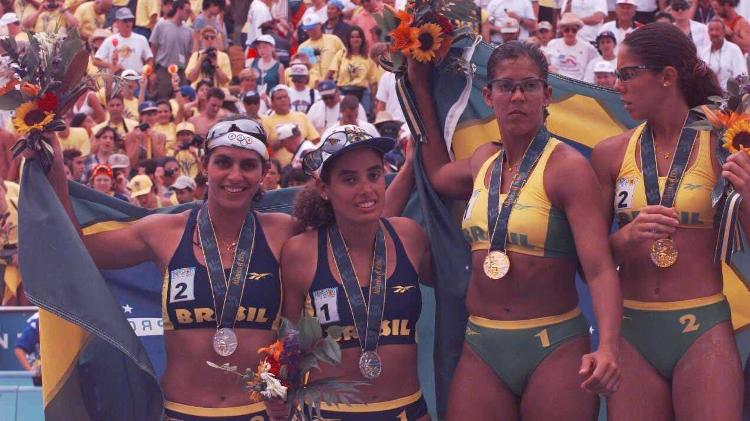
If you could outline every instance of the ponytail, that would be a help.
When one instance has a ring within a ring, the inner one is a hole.
[[[296,195],[294,204],[293,215],[297,222],[296,232],[301,232],[333,225],[335,220],[333,209],[329,201],[323,198],[318,188],[310,182]]]

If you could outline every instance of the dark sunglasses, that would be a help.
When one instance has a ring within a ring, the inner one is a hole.
[[[326,101],[335,99],[335,95],[325,95],[320,98]]]
[[[578,28],[576,27],[565,27],[561,28],[561,30],[562,33],[567,33],[571,32],[576,33],[578,32]]]

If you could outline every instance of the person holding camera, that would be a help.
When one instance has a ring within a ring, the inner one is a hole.
[[[138,162],[143,159],[157,159],[166,156],[166,137],[162,134],[153,129],[157,122],[157,107],[155,103],[151,101],[145,101],[139,106],[140,124],[125,136],[125,148],[126,154],[131,162]]]
[[[34,32],[45,32],[52,33],[61,32],[65,33],[69,29],[79,27],[79,21],[68,9],[63,7],[63,3],[56,0],[47,0],[41,3],[37,11],[27,15],[23,18],[22,23],[25,28]]]
[[[193,53],[190,58],[186,67],[186,78],[195,86],[199,80],[206,79],[211,80],[216,87],[227,89],[232,74],[229,57],[226,53],[218,49],[217,32],[215,28],[211,26],[206,26],[200,31],[201,49]]]
[[[173,156],[177,162],[181,175],[190,177],[194,179],[201,171],[201,162],[203,142],[203,138],[195,134],[195,128],[193,124],[188,122],[183,122],[178,124],[176,130],[177,140],[172,149],[168,151],[168,155]]]

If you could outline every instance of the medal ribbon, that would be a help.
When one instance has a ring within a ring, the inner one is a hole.
[[[345,242],[335,223],[328,230],[328,236],[334,258],[352,314],[360,345],[363,351],[375,351],[378,345],[386,295],[385,277],[387,268],[386,249],[384,235],[380,225],[376,231],[370,280],[368,304],[365,303],[364,295],[360,286]]]
[[[641,164],[647,201],[648,205],[660,205],[671,208],[674,203],[677,191],[682,180],[696,139],[697,131],[686,126],[696,120],[695,113],[689,113],[681,132],[676,149],[667,177],[663,194],[659,193],[658,174],[654,142],[652,130],[646,125],[641,135],[640,143],[641,149]]]
[[[488,223],[493,223],[493,228],[490,237],[490,251],[499,250],[504,252],[506,243],[508,222],[512,210],[522,190],[548,142],[550,135],[546,128],[542,127],[537,133],[525,152],[517,173],[514,177],[509,191],[504,202],[500,207],[502,168],[502,164],[504,157],[504,150],[501,149],[500,153],[493,166],[490,181],[488,203]]]
[[[244,289],[254,247],[255,227],[255,217],[252,211],[248,212],[240,232],[228,281],[225,276],[217,241],[207,206],[203,206],[198,215],[198,228],[199,242],[205,258],[207,271],[211,285],[217,324],[217,329],[233,327],[240,302]],[[218,303],[222,303],[221,308]]]

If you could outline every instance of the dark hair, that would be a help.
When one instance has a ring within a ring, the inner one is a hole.
[[[83,123],[88,115],[84,113],[76,113],[78,114],[74,114],[72,118],[70,123],[70,127],[82,127]]]
[[[224,0],[203,0],[202,5],[202,10],[206,10],[212,6],[212,5],[216,5],[220,7],[221,10],[224,10],[226,5]]]
[[[187,0],[174,0],[172,3],[172,7],[170,11],[167,13],[167,18],[171,18],[175,16],[178,10],[183,9],[185,5],[189,4]],[[162,2],[163,4],[167,1],[163,0]]]
[[[223,101],[225,100],[226,96],[224,92],[221,88],[215,87],[214,87],[210,89],[209,90],[207,94],[207,99],[214,97]]]
[[[277,171],[278,174],[281,175],[282,169],[282,168],[281,164],[279,160],[275,158],[269,158],[268,163],[269,161],[269,164],[275,167]]]
[[[354,25],[348,29],[345,39],[345,44],[347,52],[347,57],[350,57],[355,54],[367,57],[368,53],[368,48],[364,31],[361,27]],[[354,53],[350,43],[350,37],[353,32],[358,32],[362,41],[362,43],[357,53]]]
[[[722,90],[713,71],[698,57],[695,45],[682,31],[673,25],[662,23],[650,23],[628,34],[624,41],[631,53],[643,60],[645,65],[663,69],[669,66],[675,68],[678,74],[678,86],[688,106],[693,107],[707,103],[710,96],[722,94]]]
[[[344,109],[351,110],[358,109],[360,102],[356,96],[351,94],[346,94],[342,99],[340,103],[340,109]]]
[[[115,99],[119,100],[124,103],[124,98],[121,94],[117,93],[119,94],[112,95],[109,97],[107,103],[108,103]]]
[[[203,86],[208,86],[209,88],[213,86],[213,82],[210,80],[206,79],[202,79],[197,83],[195,88],[196,92]]]
[[[740,0],[717,0],[718,4],[723,5],[721,6],[728,5],[734,8],[735,6],[736,8]]]
[[[153,159],[146,159],[139,161],[137,167],[143,167],[146,175],[154,175],[157,167],[158,167],[158,163]]]
[[[664,18],[668,19],[671,23],[675,23],[675,18],[668,12],[662,11],[658,11],[654,16],[654,20],[656,21],[662,18]]]
[[[523,58],[527,58],[533,62],[537,67],[540,74],[540,78],[547,81],[549,72],[549,65],[543,52],[535,45],[515,40],[504,43],[493,50],[487,63],[487,74],[488,80],[491,80],[503,61]]]
[[[118,144],[120,141],[120,137],[118,133],[113,127],[109,126],[105,126],[101,128],[95,133],[95,138],[98,139],[105,133],[109,131],[113,133],[114,140],[114,144]]]
[[[72,175],[73,171],[72,167],[74,159],[82,156],[82,152],[77,149],[64,149],[63,152],[63,160],[64,164],[69,170]]]

